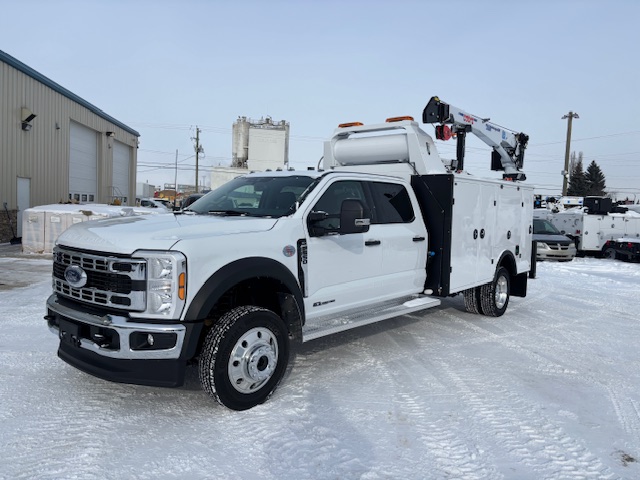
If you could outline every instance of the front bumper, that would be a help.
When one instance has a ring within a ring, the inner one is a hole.
[[[148,323],[129,321],[128,317],[119,315],[94,313],[89,311],[82,311],[62,303],[57,295],[53,294],[47,299],[47,321],[49,329],[60,338],[59,357],[73,366],[88,373],[107,380],[119,382],[161,386],[181,386],[184,380],[184,372],[190,351],[195,351],[194,344],[202,327],[202,323],[188,324],[179,323],[169,324]]]
[[[577,252],[575,246],[571,245],[567,247],[568,246],[555,246],[557,245],[550,246],[546,245],[542,245],[538,242],[536,255],[538,260],[549,260],[570,261],[575,257]]]

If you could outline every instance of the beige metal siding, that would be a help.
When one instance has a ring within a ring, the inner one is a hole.
[[[105,133],[109,131],[115,134],[112,141],[117,140],[131,149],[131,175],[129,179],[129,191],[135,191],[135,175],[137,160],[137,136],[97,115],[84,106],[70,99],[8,64],[0,60],[0,202],[6,202],[10,211],[17,208],[17,195],[16,178],[22,177],[31,179],[31,206],[67,201],[69,192],[69,158],[70,121],[74,121],[98,132],[98,183],[97,202],[106,203],[109,199],[113,174],[113,153]],[[31,121],[32,129],[24,132],[21,127],[21,107],[26,107],[38,116]]]
[[[131,175],[130,171],[131,163],[131,149],[127,146],[117,141],[113,141],[112,149],[113,155],[112,193],[113,199],[118,198],[124,204],[135,205],[135,198],[132,203],[129,187]]]

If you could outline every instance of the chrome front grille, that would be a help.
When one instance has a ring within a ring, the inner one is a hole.
[[[143,311],[146,307],[146,260],[105,256],[76,251],[55,247],[53,253],[53,290],[58,294],[82,302],[103,306],[134,311]],[[65,278],[65,270],[72,265],[80,266],[87,276],[87,280],[85,285],[79,288],[71,286]]]

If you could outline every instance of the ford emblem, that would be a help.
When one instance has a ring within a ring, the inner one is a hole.
[[[85,271],[80,267],[76,265],[71,266],[67,267],[64,273],[64,277],[69,285],[75,288],[80,288],[86,285],[87,281],[87,275]]]

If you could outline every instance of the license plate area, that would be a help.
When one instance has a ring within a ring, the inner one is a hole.
[[[61,342],[78,347],[80,346],[80,326],[72,322],[59,318],[59,337]]]

